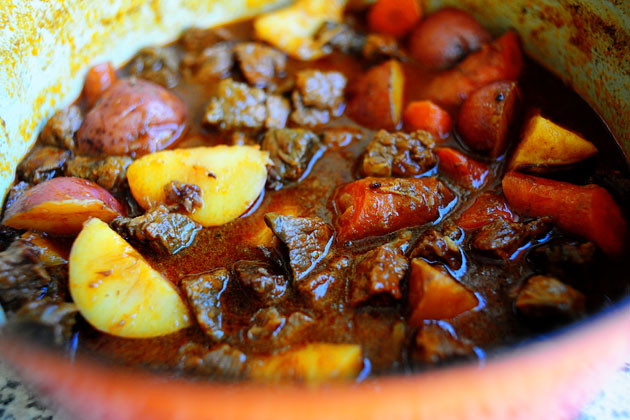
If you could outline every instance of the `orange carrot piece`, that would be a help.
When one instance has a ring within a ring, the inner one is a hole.
[[[107,90],[117,79],[113,65],[109,62],[105,62],[94,66],[88,70],[83,90],[83,94],[87,102],[88,107],[91,108],[97,101],[105,90]]]
[[[440,107],[432,102],[426,101],[417,101],[409,103],[404,112],[403,117],[405,124],[410,131],[423,130],[427,131],[438,137],[445,138],[451,130],[452,123],[450,115]]]
[[[369,28],[373,31],[397,37],[402,37],[414,27],[420,20],[422,16],[422,12],[420,4],[417,0],[378,0],[371,8],[367,17]]]
[[[570,233],[582,236],[592,241],[599,246],[602,251],[611,256],[619,256],[624,250],[627,238],[627,223],[620,208],[608,191],[601,187],[596,185],[577,186],[569,183],[531,176],[510,171],[503,179],[503,191],[509,205],[514,211],[530,216],[551,216],[558,227]]]
[[[478,229],[498,219],[503,219],[507,221],[512,222],[514,218],[504,199],[501,197],[492,193],[483,193],[476,198],[472,205],[463,212],[457,220],[457,224],[464,229]]]
[[[434,150],[439,159],[438,164],[439,170],[447,174],[456,182],[466,187],[477,189],[483,186],[487,180],[489,175],[488,167],[483,163],[477,161],[452,148],[444,147]]]

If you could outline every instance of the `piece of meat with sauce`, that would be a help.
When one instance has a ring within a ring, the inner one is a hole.
[[[416,178],[378,178],[368,177],[345,185],[339,189],[335,197],[336,208],[339,215],[336,220],[336,226],[338,241],[342,243],[367,237],[382,235],[407,227],[422,225],[437,220],[456,197],[443,182],[434,177]]]
[[[181,369],[210,377],[216,377],[228,379],[239,379],[245,377],[247,370],[247,356],[239,350],[227,344],[222,344],[216,347],[208,348],[197,343],[190,342],[181,346],[178,352],[179,361],[179,365]]]
[[[276,236],[288,249],[289,263],[294,282],[298,281],[307,274],[328,254],[334,230],[329,225],[319,218],[315,217],[298,217],[286,216],[275,213],[267,213],[264,217],[266,223]]]
[[[342,255],[337,257],[332,258],[328,261],[322,262],[322,267],[316,269],[308,275],[294,282],[295,287],[299,292],[310,304],[314,308],[320,310],[332,310],[339,307],[342,303],[341,301],[345,293],[345,282],[348,277],[351,266],[351,260],[348,256]]]
[[[28,183],[23,181],[18,181],[10,187],[7,193],[4,204],[4,208],[5,210],[11,207],[11,206],[18,198],[22,194],[28,190],[32,186]]]
[[[509,259],[514,257],[515,252],[532,240],[541,235],[550,231],[552,227],[552,220],[548,216],[525,223],[515,222],[510,222],[503,219],[498,219],[482,227],[474,236],[471,244],[474,249],[502,259]]]
[[[258,310],[252,318],[250,327],[247,331],[247,338],[256,348],[256,352],[273,352],[289,345],[300,341],[305,338],[310,327],[314,324],[314,320],[306,314],[298,311],[293,313],[289,316],[282,315],[276,307],[269,307]]]
[[[110,224],[112,228],[122,235],[138,242],[145,244],[155,251],[172,255],[189,246],[193,241],[201,226],[184,214],[174,213],[170,213],[168,208],[162,205],[148,210],[144,215],[133,218],[121,217],[115,218]]]
[[[163,47],[148,47],[140,50],[131,60],[128,66],[130,75],[148,80],[168,88],[173,88],[180,82],[179,63],[179,58],[176,52],[173,48]]]
[[[234,48],[234,52],[242,73],[249,84],[261,88],[269,87],[277,77],[281,77],[285,75],[287,57],[284,53],[274,48],[255,42],[238,43]]]
[[[83,117],[80,108],[75,105],[57,111],[47,122],[40,135],[40,142],[45,145],[54,146],[73,151],[75,148],[75,136],[83,121]]]
[[[409,262],[405,254],[411,239],[411,233],[407,231],[395,240],[368,251],[357,259],[354,276],[352,278],[350,286],[350,303],[354,306],[374,301],[380,298],[388,297],[391,299],[380,299],[378,303],[382,301],[386,303],[392,300],[398,300],[402,298],[401,282],[405,275],[409,266]]]
[[[405,56],[399,47],[397,40],[393,37],[381,34],[373,33],[367,35],[361,52],[363,57],[368,60],[373,61],[385,60],[393,58],[401,60],[405,60]]]
[[[77,156],[67,162],[64,175],[86,179],[94,182],[106,189],[110,191],[119,191],[125,186],[127,169],[134,160],[127,156],[109,156],[104,158],[96,157],[91,157]]]
[[[270,158],[273,163],[268,172],[268,183],[271,188],[278,189],[284,185],[293,182],[299,181],[306,172],[312,160],[317,158],[323,148],[319,136],[308,130],[300,129],[271,129],[266,132],[262,142],[262,149],[269,152]]]
[[[472,345],[466,341],[458,339],[452,332],[436,323],[433,322],[429,323],[425,323],[418,331],[415,337],[415,347],[411,356],[420,362],[434,364],[458,357],[466,357],[474,354],[474,349]]]
[[[451,223],[446,223],[442,232],[435,229],[431,229],[423,233],[418,240],[410,256],[412,258],[421,257],[430,262],[444,262],[452,269],[458,269],[462,263],[462,252],[458,243],[462,236],[462,231],[455,225]]]
[[[530,258],[536,266],[544,268],[546,272],[554,276],[562,278],[574,278],[579,276],[588,277],[593,274],[591,270],[597,254],[597,247],[592,241],[582,242],[573,240],[561,239],[543,245],[535,248],[530,254]]]
[[[34,185],[44,182],[62,174],[64,166],[72,153],[66,150],[51,146],[35,147],[17,166],[17,175],[19,179]]]
[[[188,184],[175,180],[174,180],[164,186],[165,198],[165,204],[169,206],[173,206],[178,210],[182,209],[189,213],[196,209],[201,207],[203,203],[202,198],[202,192],[199,186],[195,184]]]
[[[234,271],[241,284],[247,289],[251,291],[264,305],[270,305],[282,299],[288,287],[288,281],[284,275],[273,273],[270,265],[264,262],[250,261],[239,261],[234,266]]]
[[[420,175],[435,167],[437,159],[433,151],[435,140],[432,134],[425,131],[419,131],[409,134],[401,132],[391,133],[381,129],[374,136],[367,148],[363,159],[362,168],[363,173],[368,176],[375,176],[388,177],[392,176],[405,177]]]
[[[296,74],[296,88],[301,95],[302,103],[306,106],[329,110],[334,117],[341,115],[340,108],[344,100],[344,92],[347,81],[346,77],[342,73],[335,71],[303,70]]]
[[[515,306],[519,312],[528,317],[533,318],[575,318],[583,314],[585,307],[585,297],[582,293],[554,278],[549,276],[537,275],[529,278],[527,282],[518,295]]]
[[[290,115],[290,118],[292,122],[301,127],[314,128],[320,127],[326,124],[330,121],[331,117],[329,110],[312,107],[308,107],[304,105],[302,95],[296,90],[294,90],[291,97],[293,106],[293,110]]]
[[[234,43],[230,42],[219,42],[200,51],[190,52],[185,54],[181,62],[184,75],[191,77],[202,83],[210,83],[229,76],[234,65]]]
[[[221,303],[221,295],[226,288],[230,279],[229,271],[224,268],[217,268],[209,272],[196,276],[185,277],[181,282],[180,287],[193,313],[198,324],[205,334],[214,341],[218,342],[226,338],[226,334],[223,328],[223,311]]]
[[[31,301],[23,305],[14,315],[12,319],[21,329],[25,325],[33,325],[37,327],[37,335],[41,336],[41,328],[49,330],[55,343],[59,345],[70,339],[76,320],[76,316],[78,312],[77,306],[73,303],[60,301],[46,297],[42,299]]]
[[[372,33],[365,35],[355,30],[347,24],[330,21],[326,21],[315,35],[315,39],[322,44],[324,48],[337,50],[345,54],[360,56],[371,61],[385,60],[391,58],[403,58],[403,54],[399,47],[396,38],[382,34]]]

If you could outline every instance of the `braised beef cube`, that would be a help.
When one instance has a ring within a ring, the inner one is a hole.
[[[534,249],[534,256],[540,258],[549,266],[560,265],[564,265],[583,266],[591,264],[593,262],[597,252],[597,248],[595,244],[591,242],[583,242],[579,243],[572,241],[566,241],[562,240],[553,242]]]
[[[304,105],[302,95],[295,89],[292,94],[293,111],[290,115],[291,121],[298,125],[303,127],[314,128],[322,126],[328,123],[331,118],[331,114],[329,110],[312,107],[308,107]]]
[[[399,47],[396,39],[388,35],[372,33],[367,35],[361,52],[364,58],[368,60],[383,60],[391,58],[402,59],[404,58],[403,54]]]
[[[262,308],[253,316],[250,327],[247,332],[247,339],[257,344],[257,350],[262,351],[266,350],[273,351],[302,340],[309,328],[313,325],[314,321],[311,317],[302,312],[294,312],[288,317],[281,314],[276,307]]]
[[[210,349],[197,343],[189,342],[181,347],[179,350],[180,367],[184,370],[207,376],[229,379],[237,379],[242,377],[246,374],[247,368],[247,358],[245,354],[239,350],[227,344],[223,344]]]
[[[164,206],[159,206],[148,211],[144,215],[133,218],[121,217],[115,218],[111,223],[111,227],[124,236],[136,241],[147,245],[157,252],[170,254],[174,254],[190,245],[194,239],[201,226],[185,215],[177,213],[169,213],[168,209]]]
[[[284,76],[286,66],[286,55],[277,49],[259,43],[251,42],[237,44],[234,48],[234,51],[242,73],[249,84],[263,88],[268,86],[273,83],[275,78]]]
[[[83,123],[83,118],[79,106],[73,105],[67,108],[57,111],[47,122],[40,135],[40,140],[42,144],[60,147],[72,151],[75,147],[75,134]]]
[[[203,28],[197,28],[194,27],[184,30],[179,40],[180,44],[185,51],[197,52],[205,49],[222,41],[228,41],[233,40],[234,36],[228,29],[223,27]]]
[[[311,131],[300,129],[271,129],[266,132],[262,142],[262,149],[268,151],[273,165],[269,168],[268,175],[268,182],[271,188],[278,189],[284,184],[297,181],[303,176],[312,159],[316,158],[323,147],[318,136]]]
[[[17,168],[17,175],[22,180],[35,185],[53,178],[54,177],[62,174],[64,165],[70,156],[70,152],[56,147],[48,146],[34,148],[19,164]]]
[[[289,262],[294,281],[298,281],[312,270],[317,264],[322,259],[328,254],[331,241],[334,232],[332,228],[322,220],[316,217],[296,217],[280,215],[276,213],[267,213],[264,217],[266,223],[270,228],[278,239],[288,248]]]
[[[271,268],[267,263],[252,261],[239,261],[234,266],[234,270],[241,283],[245,288],[250,290],[264,303],[268,305],[278,301],[283,297],[287,289],[287,279],[282,275],[272,273]]]
[[[224,339],[226,334],[223,328],[223,312],[221,302],[221,295],[226,288],[230,278],[228,270],[224,268],[218,268],[199,276],[187,277],[181,281],[180,286],[193,313],[198,324],[207,336],[216,341],[220,341]]]
[[[5,198],[4,208],[7,209],[15,202],[20,195],[29,189],[32,186],[26,182],[22,181],[18,181],[13,185],[10,188],[7,193],[6,200]]]
[[[457,229],[456,225],[449,225],[455,227],[455,229],[450,227],[442,233],[434,229],[424,232],[419,239],[411,254],[411,258],[421,257],[431,262],[445,262],[450,268],[455,269],[460,267],[462,263],[462,253],[458,244],[456,241],[461,237],[461,232]]]
[[[129,74],[147,80],[154,82],[167,88],[171,88],[177,85],[180,79],[179,66],[179,58],[174,48],[148,47],[140,50],[131,60],[129,64]]]
[[[365,36],[351,28],[349,25],[332,21],[326,21],[320,28],[315,35],[315,39],[319,44],[323,45],[325,49],[334,49],[345,54],[349,54],[356,55],[360,54],[363,49],[365,42]]]
[[[66,176],[78,177],[92,181],[98,184],[109,191],[118,191],[125,185],[127,168],[134,160],[127,156],[111,156],[103,158],[77,156],[67,162],[65,173]]]
[[[340,127],[330,127],[323,133],[322,142],[325,146],[335,149],[340,149],[362,139],[364,135],[361,129],[354,127],[338,126]]]
[[[403,298],[400,283],[407,271],[409,263],[405,253],[411,239],[411,232],[404,232],[398,239],[380,246],[363,254],[357,261],[355,272],[350,287],[350,303],[354,306],[370,301],[375,302],[374,298],[387,296],[395,300]]]
[[[534,318],[573,318],[577,317],[583,313],[585,308],[585,296],[581,293],[573,288],[552,277],[548,276],[537,275],[529,278],[527,282],[520,292],[516,300],[516,307],[518,311],[526,316]]]
[[[267,116],[265,122],[265,127],[269,129],[274,128],[280,129],[285,127],[286,123],[291,111],[290,105],[287,99],[276,95],[268,95],[265,105],[267,112]]]
[[[473,238],[472,243],[473,248],[499,258],[508,259],[520,248],[533,239],[549,231],[552,227],[551,217],[544,217],[527,223],[510,222],[503,219],[498,219],[484,226],[477,232]]]
[[[181,66],[186,74],[191,76],[200,82],[205,83],[211,82],[229,76],[234,64],[234,44],[231,42],[221,42],[206,48],[199,52],[189,52],[182,58]]]
[[[175,180],[165,185],[164,189],[165,195],[165,203],[182,209],[189,213],[190,213],[195,209],[201,207],[203,203],[202,198],[202,192],[199,186],[192,184],[183,183]]]
[[[349,257],[343,255],[322,263],[322,267],[313,271],[310,274],[295,282],[295,285],[300,294],[305,297],[314,308],[319,309],[333,309],[334,306],[338,306],[345,293],[345,280],[348,276],[351,261]]]
[[[451,332],[435,323],[425,323],[418,331],[415,338],[415,348],[413,354],[414,358],[422,362],[434,364],[456,357],[465,357],[473,354],[473,346],[469,343],[455,337]]]
[[[296,78],[296,89],[300,92],[303,105],[323,109],[328,109],[334,117],[340,115],[339,109],[344,100],[344,91],[347,81],[346,77],[342,73],[335,71],[304,70],[297,73]]]
[[[75,322],[78,309],[74,303],[59,301],[48,298],[31,301],[20,307],[13,317],[13,321],[22,324],[35,324],[39,327],[43,327],[50,330],[55,343],[59,345],[70,339]]]
[[[375,134],[373,139],[367,147],[362,166],[363,173],[368,176],[390,177],[388,176],[409,177],[424,173],[436,166],[437,160],[432,150],[436,141],[430,133],[420,130],[410,134],[400,132],[390,133],[382,129]]]

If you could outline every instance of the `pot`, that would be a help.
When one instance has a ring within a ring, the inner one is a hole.
[[[502,419],[572,419],[608,376],[630,353],[630,297],[584,321],[518,346],[493,352],[482,366],[461,364],[416,375],[374,378],[359,384],[336,384],[315,388],[196,382],[115,368],[87,359],[71,360],[17,338],[1,338],[0,350],[26,380],[80,419],[140,419],[195,418],[204,419],[283,418],[377,418],[444,419],[479,418]],[[142,46],[169,42],[187,25],[208,26],[259,13],[284,1],[234,0],[197,1],[187,0],[123,0],[93,7],[80,0],[32,2],[16,0],[0,9],[0,22],[6,23],[0,41],[4,59],[0,63],[0,187],[4,193],[13,179],[16,165],[33,143],[44,122],[55,109],[69,104],[78,94],[86,69],[93,63],[110,60],[119,66]],[[525,50],[581,94],[603,118],[619,141],[627,158],[630,150],[630,61],[626,59],[630,45],[630,3],[574,0],[567,2],[547,0],[481,1],[468,0],[452,1],[429,0],[424,3],[428,11],[450,4],[468,10],[496,34],[511,26],[520,34]]]

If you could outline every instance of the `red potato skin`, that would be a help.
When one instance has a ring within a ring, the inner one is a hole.
[[[460,105],[477,89],[491,82],[503,80],[516,80],[522,71],[523,59],[518,38],[515,32],[509,31],[489,44],[485,44],[480,50],[469,55],[458,65],[454,68],[437,76],[429,85],[426,92],[428,98],[442,105],[454,107]]]
[[[627,234],[627,223],[620,208],[609,193],[604,188],[594,185],[579,186],[564,182],[531,176],[515,172],[509,172],[502,181],[503,191],[508,203],[513,210],[524,215],[537,217],[546,216],[551,216],[559,229],[584,237],[596,243],[602,251],[610,256],[621,256],[626,246]]]
[[[92,108],[101,96],[105,90],[107,90],[117,79],[114,67],[110,62],[106,62],[94,66],[88,70],[83,90],[83,95],[87,103],[88,108]]]
[[[340,215],[336,221],[337,240],[341,243],[352,240],[389,233],[406,227],[420,225],[433,221],[440,216],[440,211],[451,203],[455,196],[442,182],[433,177],[400,179],[392,178],[378,178],[368,177],[345,185],[337,192],[335,203]]]
[[[440,10],[430,15],[417,26],[409,36],[409,50],[412,57],[427,67],[436,70],[444,70],[453,66],[470,53],[479,49],[484,44],[492,40],[490,35],[470,14],[458,9],[449,7]]]
[[[175,142],[184,132],[186,120],[186,108],[184,103],[171,92],[156,84],[139,79],[120,79],[104,92],[97,104],[87,114],[83,123],[77,133],[77,142],[79,153],[85,155],[125,155],[136,157],[162,150]]]
[[[504,153],[507,145],[508,130],[515,116],[518,99],[520,98],[520,89],[515,81],[497,81],[484,86],[472,93],[470,97],[465,100],[460,109],[457,122],[458,131],[466,145],[475,151],[487,154],[491,157],[497,157]]]
[[[438,158],[438,167],[440,171],[449,175],[454,181],[463,186],[475,189],[482,187],[486,182],[489,177],[489,171],[487,165],[477,161],[452,148],[445,147],[434,150]]]
[[[477,197],[473,204],[460,215],[456,223],[462,228],[467,230],[478,229],[500,218],[510,222],[514,222],[514,216],[508,206],[503,197],[490,193],[484,193]]]

